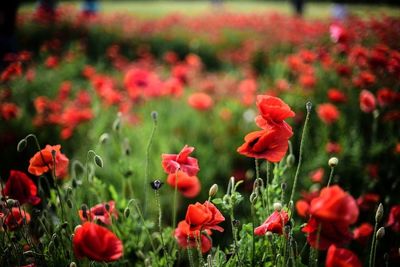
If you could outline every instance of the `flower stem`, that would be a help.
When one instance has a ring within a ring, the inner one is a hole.
[[[331,167],[330,174],[327,185],[327,187],[329,187],[331,183],[332,177],[333,179],[334,167]]]
[[[149,169],[150,155],[150,151],[152,144],[154,136],[157,126],[157,120],[153,120],[153,126],[148,142],[146,149],[146,156],[145,169],[145,173],[144,186],[143,184],[144,190],[144,213],[146,216],[147,210],[148,187],[149,173]]]
[[[158,190],[154,190],[155,194],[156,202],[158,209],[158,224],[160,235],[161,243],[163,250],[165,258],[166,256],[167,266],[169,266],[169,256],[164,242],[162,228],[162,211],[160,202],[160,198]]]
[[[373,233],[373,237],[370,252],[369,263],[369,267],[374,267],[375,265],[375,257],[374,253],[376,252],[376,234],[378,227],[378,222],[375,222],[374,230]]]
[[[292,190],[290,198],[289,203],[292,203],[293,201],[294,195],[296,191],[296,188],[299,174],[302,162],[303,149],[305,137],[305,133],[306,133],[310,115],[311,107],[311,103],[309,102],[306,103],[307,111],[305,122],[304,124],[302,133],[301,138],[299,152],[299,158],[295,175],[294,179],[293,184]],[[292,204],[291,210],[293,209],[293,205]]]
[[[175,174],[175,186],[174,191],[173,208],[173,221],[172,228],[175,228],[176,226],[177,207],[177,196],[178,198],[177,191],[178,175],[178,169]]]

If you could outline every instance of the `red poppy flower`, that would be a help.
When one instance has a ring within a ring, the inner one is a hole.
[[[324,170],[323,168],[319,168],[315,170],[310,173],[310,177],[312,182],[317,183],[323,182],[322,181],[324,176]]]
[[[328,90],[328,99],[333,102],[338,103],[343,103],[347,101],[347,98],[345,94],[341,91],[335,88],[332,88]]]
[[[319,117],[323,122],[327,124],[331,124],[335,122],[339,119],[340,113],[336,106],[333,106],[335,105],[328,103],[324,103],[326,104],[322,104],[317,107],[317,113]]]
[[[170,186],[174,188],[176,185],[178,190],[184,196],[188,198],[192,198],[196,197],[199,193],[201,189],[200,181],[199,180],[197,176],[190,176],[186,173],[181,171],[176,172],[178,173],[170,174],[168,175],[167,182]]]
[[[252,132],[246,135],[244,139],[245,143],[237,149],[237,152],[248,157],[259,158],[265,159],[271,162],[279,162],[285,155],[287,151],[288,147],[288,140],[294,133],[288,128],[284,126],[275,126],[265,130],[258,131]]]
[[[337,154],[341,153],[342,149],[340,144],[335,142],[329,142],[327,143],[325,148],[327,153],[333,154]]]
[[[20,171],[15,170],[11,170],[10,175],[6,183],[4,188],[3,195],[7,196],[10,198],[18,200],[21,205],[25,203],[29,203],[33,205],[38,204],[41,200],[37,195],[37,187],[31,179],[24,173]]]
[[[382,107],[390,106],[394,102],[396,97],[396,93],[392,90],[388,88],[382,88],[377,91],[377,98],[378,104]]]
[[[196,176],[199,170],[198,161],[194,158],[188,156],[193,152],[195,148],[185,145],[182,149],[179,154],[162,154],[162,165],[165,172],[169,174],[175,174],[179,170],[180,170],[186,173],[190,176]]]
[[[8,102],[4,102],[6,103],[0,103],[0,117],[4,119],[6,121],[8,121],[15,118],[19,115],[20,111],[20,108],[14,103]]]
[[[298,200],[295,205],[298,215],[304,218],[308,216],[309,215],[309,211],[310,205],[307,201],[303,200]]]
[[[199,92],[201,93],[194,93],[189,96],[188,100],[188,104],[193,108],[198,110],[203,111],[210,109],[213,106],[214,102],[212,98],[207,94],[203,93]]]
[[[53,162],[52,151],[55,151],[55,173],[58,179],[66,176],[68,172],[68,168],[69,160],[65,155],[60,152],[61,146],[59,145],[52,146],[47,144],[46,147],[39,152],[36,153],[30,160],[30,164],[28,170],[28,172],[34,175],[38,176],[49,171],[49,170],[53,170],[54,166]]]
[[[123,245],[116,235],[106,228],[90,222],[86,222],[80,227],[76,231],[73,240],[73,248],[75,256],[79,259],[86,257],[91,260],[98,261],[103,261],[108,262],[117,260],[123,256]]]
[[[311,201],[310,214],[315,218],[319,220],[327,221],[332,222],[338,222],[349,225],[355,223],[357,220],[359,213],[358,207],[353,197],[349,193],[344,192],[339,186],[335,185],[328,188],[322,189],[319,197],[315,198]]]
[[[368,113],[372,112],[376,107],[376,101],[374,96],[370,91],[366,90],[362,90],[360,94],[360,99],[359,97],[360,103],[360,108],[363,112]]]
[[[197,248],[197,244],[200,240],[199,239],[200,230],[192,231],[190,229],[190,225],[184,220],[180,222],[179,222],[177,227],[174,232],[174,235],[180,247],[185,248]],[[202,253],[206,253],[207,252],[211,249],[212,245],[211,239],[204,234],[201,234],[201,247]],[[209,230],[206,230],[208,235],[210,235],[213,233]]]
[[[357,197],[357,204],[362,211],[369,211],[374,210],[380,199],[380,196],[377,194],[372,193],[368,193],[368,194],[361,195],[358,199]]]
[[[400,232],[400,205],[396,205],[392,207],[391,208],[389,215],[388,221],[386,225],[390,227],[395,232]]]
[[[24,219],[27,225],[30,221],[30,214],[24,211],[18,207],[13,207],[10,212],[6,215],[4,222],[4,223],[7,227],[8,230],[13,231],[19,228],[24,224]]]
[[[369,237],[372,235],[373,231],[373,226],[369,223],[364,223],[360,225],[360,226],[353,230],[353,236],[354,240],[358,241],[359,243],[363,245],[367,244]]]
[[[262,225],[254,229],[254,234],[259,236],[264,235],[265,235],[267,231],[269,232],[276,233],[281,235],[283,232],[283,228],[287,223],[289,219],[288,213],[287,212],[282,210],[283,211],[275,211],[266,219]]]
[[[288,105],[279,98],[267,95],[258,95],[256,104],[261,116],[266,120],[276,122],[276,123],[281,122],[286,119],[295,116],[295,114]]]
[[[118,218],[118,213],[116,208],[115,210],[115,203],[114,201],[110,201],[107,203],[101,203],[96,205],[86,212],[86,215],[84,215],[82,210],[79,210],[79,215],[82,222],[100,220],[103,224],[107,225],[111,225],[112,223],[112,218],[110,217]]]
[[[352,234],[349,230],[348,224],[340,222],[320,221],[313,217],[311,217],[306,226],[301,230],[307,234],[307,241],[313,248],[317,248],[318,250],[326,250],[329,246],[333,244],[338,245],[343,245],[351,241],[352,237]],[[319,238],[318,249],[317,247],[318,231],[319,233]],[[320,231],[317,229],[320,228]]]
[[[189,205],[187,211],[186,215],[185,220],[190,226],[190,231],[199,230],[204,230],[209,229],[216,230],[221,232],[225,229],[217,225],[225,220],[225,219],[218,209],[211,203],[211,202],[207,201],[202,204],[198,202],[194,204]]]
[[[361,267],[362,265],[356,254],[355,255],[352,251],[342,248],[338,248],[334,245],[331,245],[328,250],[327,253],[326,261],[325,266],[328,267]]]

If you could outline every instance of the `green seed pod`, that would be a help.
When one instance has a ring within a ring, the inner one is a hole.
[[[209,197],[211,198],[215,196],[217,194],[218,190],[218,186],[217,184],[213,184],[210,188],[209,193]]]
[[[289,154],[287,158],[286,159],[286,163],[288,167],[292,167],[294,165],[295,161],[295,156],[293,154]]]

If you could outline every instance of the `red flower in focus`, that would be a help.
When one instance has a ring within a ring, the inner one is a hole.
[[[92,260],[101,262],[102,261],[108,262],[117,260],[123,256],[123,245],[116,235],[110,231],[106,228],[90,222],[86,222],[80,227],[76,231],[73,240],[73,248],[75,256],[79,259],[86,257]]]
[[[182,149],[179,154],[162,154],[162,165],[165,172],[169,174],[175,174],[179,170],[180,170],[186,173],[190,176],[196,176],[199,170],[198,161],[194,158],[188,156],[193,152],[195,148],[185,145]]]
[[[293,134],[290,128],[283,127],[271,127],[270,129],[252,132],[246,135],[244,139],[245,143],[237,149],[237,152],[248,157],[259,158],[265,159],[271,162],[279,162],[285,155],[288,148],[288,140]]]
[[[69,160],[65,155],[60,152],[61,146],[59,145],[52,146],[47,144],[46,147],[40,151],[35,154],[30,160],[30,164],[28,170],[28,172],[34,175],[38,176],[43,174],[55,168],[55,173],[58,178],[62,178],[66,176],[68,172],[68,168]],[[53,162],[52,151],[55,151],[55,167]]]
[[[358,207],[354,198],[349,194],[344,192],[339,186],[335,185],[328,188],[325,188],[321,190],[320,196],[316,198],[311,201],[310,214],[315,218],[319,220],[344,223],[348,225],[355,223],[357,220],[359,213]]]
[[[186,223],[190,225],[190,231],[201,230],[216,230],[222,232],[223,228],[217,225],[225,220],[225,219],[218,209],[211,203],[211,202],[207,201],[203,204],[197,202],[194,204],[189,205],[187,211],[185,219]]]
[[[307,237],[307,242],[314,248],[316,248],[319,250],[326,250],[330,245],[334,244],[339,245],[343,245],[351,241],[352,237],[352,233],[349,230],[349,225],[338,222],[320,221],[312,217],[311,217],[306,226],[301,230],[309,235]],[[318,232],[320,232],[319,236],[319,241],[318,248],[317,246]],[[320,231],[318,229],[320,226]]]
[[[190,95],[188,99],[188,104],[193,108],[198,110],[203,111],[210,109],[213,105],[213,100],[208,94],[202,93],[194,93]]]
[[[295,114],[288,105],[279,98],[267,95],[258,95],[256,104],[261,116],[265,120],[269,122],[273,122],[277,123],[281,122],[286,119],[295,116]]]
[[[200,240],[199,239],[200,230],[191,231],[190,229],[190,225],[184,220],[180,222],[179,222],[177,227],[174,232],[174,235],[180,247],[185,248],[197,248],[197,244]],[[201,236],[201,247],[202,253],[206,253],[207,252],[211,249],[212,245],[210,238],[206,236],[206,235],[202,233]],[[208,235],[211,235],[212,232],[210,230],[206,230]]]
[[[33,205],[38,204],[41,200],[37,195],[37,188],[33,181],[24,173],[20,171],[15,170],[11,170],[10,175],[6,183],[2,194],[9,197],[9,198],[18,200],[21,205],[25,203],[29,203]]]
[[[364,223],[360,225],[360,226],[353,230],[353,236],[354,240],[358,241],[360,244],[365,245],[366,245],[370,236],[372,235],[373,231],[373,227],[371,224],[367,223]]]
[[[181,171],[178,171],[178,172],[171,174],[168,175],[167,182],[170,186],[174,188],[176,186],[179,192],[181,192],[183,196],[187,197],[188,198],[192,198],[196,197],[199,193],[201,189],[200,181],[199,180],[197,176],[190,176],[186,173]]]
[[[10,212],[6,215],[4,222],[4,225],[6,225],[8,230],[12,231],[17,229],[21,227],[24,223],[24,219],[27,225],[30,221],[30,214],[24,211],[18,207],[13,207]]]
[[[107,203],[102,203],[98,204],[91,208],[89,212],[85,212],[87,213],[85,215],[82,210],[79,210],[79,215],[82,222],[90,221],[94,221],[98,220],[102,222],[103,224],[107,225],[111,225],[112,223],[112,218],[113,216],[116,220],[118,217],[118,213],[116,208],[115,210],[115,203],[114,201],[110,201]]]
[[[287,223],[289,219],[288,213],[287,212],[282,210],[283,211],[275,211],[264,221],[262,225],[254,229],[254,234],[260,236],[265,235],[267,231],[268,232],[276,233],[280,235],[283,233],[283,228]]]
[[[389,215],[388,221],[386,225],[387,226],[391,227],[391,229],[395,232],[400,232],[400,205],[396,205],[392,207],[391,208]]]
[[[335,105],[328,103],[324,103],[326,104],[322,104],[317,107],[317,113],[319,117],[323,122],[327,124],[331,124],[335,122],[339,119],[340,113],[336,106],[333,106]]]
[[[310,177],[312,182],[317,183],[318,183],[322,182],[324,175],[324,170],[323,168],[319,168],[315,170],[309,174]]]
[[[347,98],[345,94],[341,91],[335,88],[331,88],[330,90],[329,88],[327,95],[328,93],[328,99],[333,102],[338,103],[345,103],[347,100]]]
[[[372,112],[376,107],[376,101],[374,96],[370,91],[366,90],[362,90],[360,94],[359,100],[360,102],[360,108],[363,112],[368,113]]]
[[[380,196],[377,194],[372,193],[368,193],[368,194],[361,195],[357,200],[357,204],[362,211],[369,211],[374,210],[380,199]]]
[[[342,248],[338,248],[334,245],[331,245],[328,250],[325,265],[327,267],[361,267],[362,265],[356,254],[355,255],[352,251]]]

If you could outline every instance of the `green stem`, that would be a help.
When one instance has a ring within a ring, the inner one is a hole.
[[[177,209],[177,196],[178,198],[177,192],[178,176],[178,169],[175,174],[175,186],[174,191],[173,208],[173,222],[172,227],[175,228],[176,226]]]
[[[145,169],[145,173],[144,186],[143,184],[144,190],[144,214],[148,213],[147,212],[147,206],[148,190],[149,172],[150,152],[154,136],[157,126],[157,120],[153,120],[153,126],[148,142],[146,149],[146,156]]]
[[[327,187],[329,187],[331,183],[333,176],[334,171],[334,167],[331,167],[330,174],[327,185]]]
[[[158,190],[154,190],[155,194],[156,202],[156,204],[158,208],[158,224],[160,235],[161,243],[163,250],[165,258],[166,257],[167,264],[169,267],[169,256],[167,251],[165,245],[163,237],[162,226],[162,211],[160,202],[160,198]]]
[[[378,222],[376,222],[374,227],[373,236],[370,252],[369,263],[369,267],[371,267],[375,266],[374,258],[374,254],[376,239],[376,234],[378,226]]]
[[[271,162],[267,161],[266,170],[266,183],[265,187],[267,199],[267,209],[269,215],[271,212],[270,205],[269,188],[270,172],[270,163]]]
[[[310,115],[311,107],[309,109],[307,106],[307,112],[305,121],[301,137],[299,153],[299,158],[297,167],[294,179],[292,190],[290,198],[289,203],[292,203],[293,201],[294,195],[296,191],[296,189],[298,178],[299,175],[302,162],[303,149],[305,137],[305,133],[306,133]],[[292,204],[291,210],[293,210],[293,206]]]

